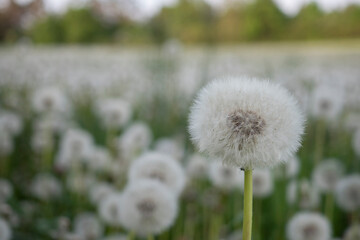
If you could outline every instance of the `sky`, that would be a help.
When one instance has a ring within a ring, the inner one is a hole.
[[[278,5],[282,11],[289,15],[295,15],[301,8],[305,4],[311,2],[317,2],[322,9],[326,11],[330,11],[343,8],[347,6],[351,3],[355,3],[360,4],[360,0],[274,0]],[[146,16],[150,16],[156,13],[162,6],[174,4],[177,0],[129,0],[136,2],[141,12]],[[60,13],[65,11],[69,5],[81,5],[88,0],[45,0],[45,7],[49,12]],[[205,0],[215,6],[219,6],[224,2],[229,0]],[[0,0],[0,8],[5,5],[10,0]],[[20,3],[25,4],[33,0],[14,0]],[[120,0],[101,0],[104,1],[122,1]],[[234,1],[250,1],[248,0],[231,0]]]

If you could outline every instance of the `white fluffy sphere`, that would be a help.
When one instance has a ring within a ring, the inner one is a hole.
[[[45,201],[50,200],[56,198],[60,196],[62,192],[62,187],[60,182],[52,175],[46,173],[42,173],[38,175],[37,175],[33,181],[31,185],[31,190],[34,196],[40,199]]]
[[[302,209],[315,209],[319,204],[320,200],[320,196],[319,191],[315,185],[311,185],[309,181],[304,179],[305,180],[298,181],[298,182],[294,180],[288,184],[287,189],[286,198],[287,196],[287,202],[291,205],[298,203],[299,207]]]
[[[44,87],[37,90],[34,93],[32,100],[32,104],[35,111],[39,113],[67,113],[69,110],[69,105],[67,100],[63,92],[59,88],[55,87]]]
[[[254,197],[263,198],[269,196],[273,191],[273,178],[271,173],[270,170],[266,169],[255,169],[253,172],[253,195]]]
[[[337,183],[343,175],[344,173],[344,169],[342,164],[336,159],[328,159],[326,160],[321,162],[315,169],[313,173],[313,179],[314,183],[320,191],[327,193],[329,192],[333,192],[335,189]]]
[[[233,168],[229,166],[227,166],[223,164],[218,160],[213,160],[210,164],[209,172],[210,178],[210,180],[214,186],[223,190],[228,191],[236,189],[242,189],[243,187],[244,174],[243,173],[240,169]]]
[[[194,104],[191,109],[189,129],[193,141],[198,147],[201,152],[205,152],[212,156],[216,156],[224,160],[227,164],[246,169],[271,167],[285,161],[293,155],[299,147],[303,130],[304,118],[294,98],[282,86],[265,81],[245,78],[231,78],[226,80],[214,81],[201,90]]]
[[[157,181],[151,180],[144,180],[135,182],[127,186],[122,195],[121,206],[122,211],[120,215],[122,224],[125,228],[139,235],[144,236],[158,234],[170,227],[173,223],[177,214],[177,204],[175,195],[167,188],[162,184]]]
[[[90,185],[89,194],[90,201],[94,204],[98,204],[105,198],[115,192],[115,188],[110,184],[105,182],[98,182],[100,183],[96,183],[91,186]]]
[[[330,87],[326,85],[322,85],[317,87],[313,93],[313,95],[312,114],[316,117],[321,118],[327,120],[334,120],[338,117],[341,112],[343,108],[343,100],[342,95],[338,88]]]
[[[132,110],[130,104],[126,101],[122,99],[114,98],[110,98],[112,99],[105,99],[100,101],[97,105],[97,113],[106,128],[115,129],[124,126],[130,119],[132,115]]]
[[[194,154],[188,159],[187,168],[187,174],[190,178],[195,179],[203,179],[207,177],[208,176],[209,168],[209,164],[206,158],[198,154]]]
[[[360,225],[359,223],[355,223],[346,230],[345,235],[343,240],[359,240],[360,238]]]
[[[118,140],[118,148],[120,155],[128,161],[132,160],[132,158],[137,156],[142,153],[149,148],[152,140],[152,133],[150,128],[146,124],[141,122],[137,122],[128,127]]]
[[[336,197],[338,205],[343,209],[350,212],[359,210],[360,208],[360,175],[358,174],[354,174],[344,178],[339,181],[336,187]]]
[[[184,147],[183,145],[179,139],[167,138],[159,138],[155,143],[155,148],[154,146],[155,151],[170,155],[171,156],[175,158],[175,159],[179,161],[183,158],[184,154]]]
[[[149,152],[144,154],[134,161],[130,168],[129,173],[129,178],[130,182],[135,182],[139,180],[148,179],[154,179],[162,183],[177,195],[180,195],[185,185],[185,174],[183,169],[181,165],[175,159],[168,155],[156,152]]]
[[[74,232],[82,239],[92,240],[96,240],[102,237],[104,230],[102,225],[99,220],[94,214],[90,213],[80,213],[75,219],[74,228]]]
[[[289,222],[287,226],[287,236],[289,240],[327,240],[331,239],[331,227],[327,219],[323,216],[317,213],[311,213],[303,212],[295,215]]]
[[[0,219],[0,240],[10,240],[12,236],[12,231],[9,225],[6,221],[1,218]]]
[[[103,219],[108,225],[113,226],[121,226],[121,217],[120,219],[121,211],[121,195],[117,193],[112,193],[107,196],[102,200],[101,201],[99,207],[99,214],[102,220]]]

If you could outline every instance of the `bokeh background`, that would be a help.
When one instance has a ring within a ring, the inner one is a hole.
[[[0,1],[0,240],[56,239],[63,240],[119,240],[123,239],[192,240],[241,240],[243,184],[240,170],[217,164],[215,159],[199,154],[191,142],[187,130],[189,109],[199,89],[211,80],[230,76],[249,76],[281,83],[296,97],[307,120],[302,148],[287,164],[275,169],[258,171],[254,176],[254,240],[335,240],[360,240],[360,0],[227,0],[8,0]],[[169,194],[175,198],[177,210],[167,209],[161,194],[142,193],[131,202],[152,199],[152,204],[139,207],[121,200],[130,182],[139,179],[150,183],[154,178],[168,188]],[[295,238],[287,229],[291,220],[303,212],[318,213],[328,224],[331,238],[321,238],[324,227],[315,219],[294,224],[302,238]],[[129,174],[135,163],[150,152],[160,154],[175,166],[164,166],[154,161],[149,172],[139,168],[137,178]],[[160,230],[146,236],[138,236],[144,226],[161,222],[154,219],[161,219],[166,223]],[[133,209],[136,214],[126,215],[126,209]],[[161,211],[174,214],[174,220]],[[305,228],[307,221],[315,228]]]

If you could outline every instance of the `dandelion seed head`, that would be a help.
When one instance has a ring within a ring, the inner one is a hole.
[[[102,220],[103,219],[108,225],[113,226],[119,226],[121,225],[121,221],[120,217],[121,213],[121,195],[118,193],[110,193],[101,200],[99,207],[99,214]]]
[[[227,164],[240,168],[247,169],[271,167],[287,160],[294,154],[300,145],[300,140],[303,130],[304,118],[294,98],[283,88],[279,85],[268,82],[242,77],[244,78],[232,78],[214,81],[201,90],[191,110],[189,121],[189,130],[193,141],[200,151],[221,159]]]
[[[343,175],[344,173],[344,169],[342,164],[336,159],[328,159],[326,160],[321,162],[315,169],[313,173],[313,179],[314,183],[320,191],[327,193],[329,192],[333,192],[335,189],[337,183]]]
[[[356,174],[354,174],[343,178],[337,183],[336,190],[336,197],[338,205],[343,209],[350,212],[355,211],[360,209],[360,175]]]
[[[292,218],[290,220],[287,226],[287,236],[289,240],[327,240],[331,239],[331,227],[327,219],[323,216],[317,213],[302,212],[297,214]]]
[[[61,195],[62,191],[62,187],[59,181],[52,175],[45,173],[41,173],[36,176],[31,185],[31,190],[34,196],[40,199],[45,201],[57,198]]]
[[[126,187],[122,195],[121,205],[122,213],[120,213],[122,225],[130,231],[132,231],[141,236],[146,236],[150,234],[158,234],[165,230],[173,224],[177,213],[177,204],[175,195],[166,187],[161,183],[154,180],[143,180],[132,183]]]
[[[181,194],[185,185],[186,180],[184,171],[181,165],[172,157],[168,155],[162,153],[154,152],[147,152],[134,161],[130,168],[129,173],[129,178],[130,182],[133,182],[144,179],[154,179],[162,183],[166,186],[177,195]]]
[[[96,240],[102,237],[104,231],[103,227],[98,218],[94,214],[90,213],[82,213],[77,216],[76,216],[74,224],[74,232],[83,239],[92,240]]]

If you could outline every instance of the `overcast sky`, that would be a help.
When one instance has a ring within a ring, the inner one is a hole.
[[[355,3],[360,4],[360,0],[274,0],[284,12],[290,15],[296,14],[303,5],[307,3],[312,1],[317,2],[322,9],[326,11],[330,11],[345,7],[351,3]],[[129,0],[137,2],[140,9],[145,15],[151,15],[155,13],[164,5],[170,5],[177,1],[175,0]],[[67,7],[71,4],[80,5],[88,0],[44,0],[46,9],[51,12],[57,12],[57,13],[65,11]],[[228,0],[205,0],[216,6]],[[10,0],[0,0],[0,7],[8,2]],[[33,0],[15,0],[18,2],[26,4],[28,2]],[[119,1],[117,0],[102,0],[105,1]],[[243,1],[245,0],[238,0]]]

